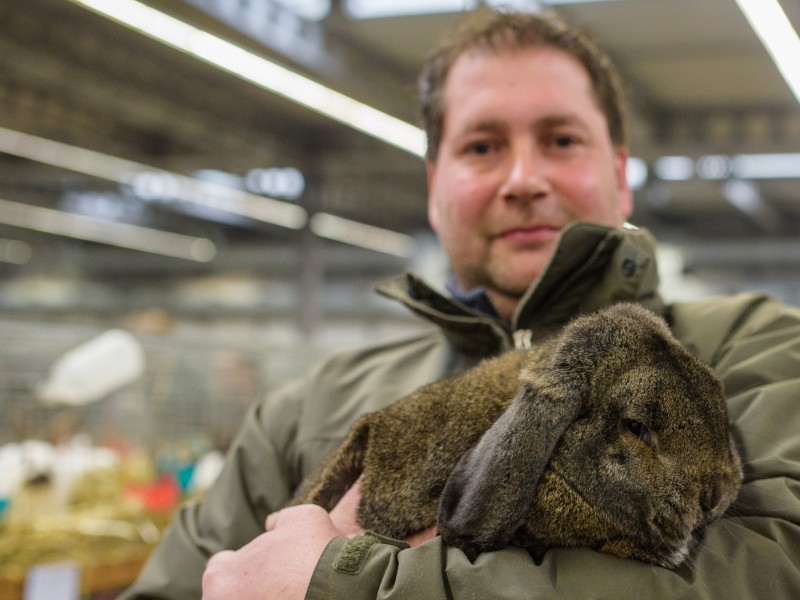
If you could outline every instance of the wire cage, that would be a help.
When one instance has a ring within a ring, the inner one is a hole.
[[[199,496],[215,475],[206,469],[204,483],[197,484],[198,465],[216,455],[218,467],[249,407],[270,390],[298,375],[325,350],[305,342],[284,324],[252,321],[176,320],[153,311],[123,320],[99,317],[0,315],[0,577],[0,600],[24,598],[26,589],[42,569],[56,569],[43,577],[45,581],[74,569],[75,598],[109,598],[133,579],[179,502]],[[115,327],[133,333],[145,358],[139,378],[84,405],[44,404],[36,393],[60,357]]]

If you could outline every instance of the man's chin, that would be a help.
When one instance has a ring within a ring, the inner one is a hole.
[[[508,300],[515,301],[519,301],[527,292],[536,279],[535,277],[524,282],[494,282],[484,287],[490,292],[490,295],[498,295],[502,296]]]
[[[496,270],[491,278],[492,286],[500,293],[509,297],[515,297],[519,298],[523,296],[534,282],[538,280],[546,266],[546,262],[539,260],[534,261],[527,261],[520,265],[515,269],[509,269],[514,263],[504,265],[505,268]]]

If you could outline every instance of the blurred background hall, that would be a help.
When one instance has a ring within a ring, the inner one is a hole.
[[[421,324],[371,291],[375,283],[407,269],[441,281],[448,266],[426,222],[424,140],[416,119],[415,80],[418,67],[438,36],[464,12],[491,1],[465,0],[2,0],[0,12],[0,599],[107,597],[131,578],[177,501],[205,489],[250,402],[301,373],[332,350],[398,335]],[[800,3],[795,0],[521,0],[503,3],[525,10],[554,9],[593,34],[619,65],[630,104],[631,162],[627,176],[636,193],[632,223],[649,229],[658,237],[664,295],[671,300],[756,289],[800,305]],[[36,596],[55,580],[73,596]]]

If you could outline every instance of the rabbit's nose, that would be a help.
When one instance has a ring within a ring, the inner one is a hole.
[[[704,515],[713,518],[719,516],[726,511],[735,498],[738,485],[727,476],[721,475],[719,478],[707,485],[700,495],[700,505]]]
[[[719,506],[722,494],[718,483],[712,483],[705,488],[700,495],[700,504],[703,514],[715,513]]]

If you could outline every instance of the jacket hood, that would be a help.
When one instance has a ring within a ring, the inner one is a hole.
[[[399,301],[416,314],[438,326],[453,344],[468,354],[491,355],[514,347],[514,332],[525,332],[528,341],[536,341],[556,333],[568,321],[582,314],[593,312],[605,306],[624,301],[640,303],[660,314],[665,314],[664,304],[657,292],[658,280],[655,252],[655,240],[649,232],[627,225],[621,228],[614,228],[588,223],[576,223],[564,229],[549,263],[542,275],[534,281],[521,300],[510,323],[476,311],[434,289],[414,273],[406,273],[377,286],[378,293]]]

